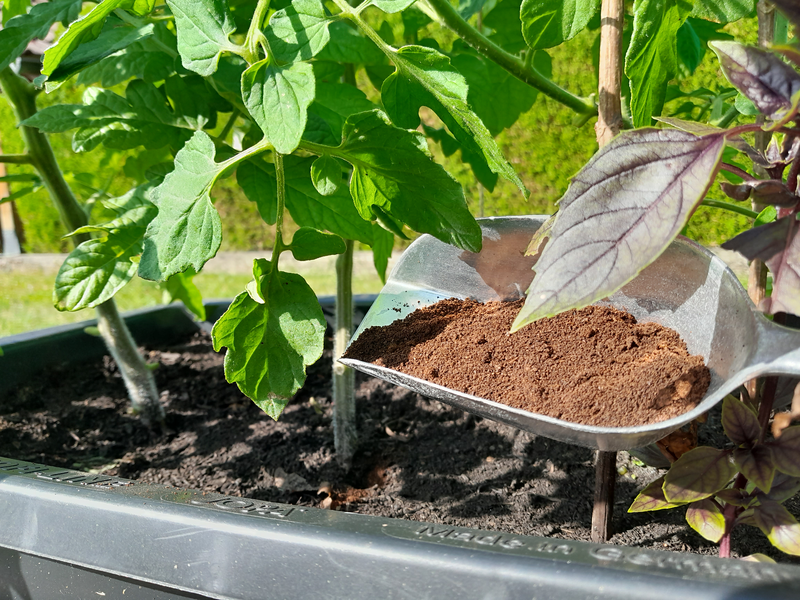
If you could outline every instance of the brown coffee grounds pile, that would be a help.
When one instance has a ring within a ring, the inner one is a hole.
[[[703,398],[710,382],[710,373],[701,356],[691,356],[677,332],[654,323],[640,323],[630,314],[610,307],[593,306],[578,310],[571,310],[549,319],[542,319],[512,334],[507,333],[523,301],[478,303],[472,300],[449,299],[419,310],[385,327],[375,327],[365,330],[348,350],[345,356],[393,369],[453,389],[529,411],[577,423],[613,427],[635,426],[666,420],[690,410]]]

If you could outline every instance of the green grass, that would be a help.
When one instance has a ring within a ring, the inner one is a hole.
[[[59,312],[53,307],[52,292],[55,273],[33,270],[27,273],[17,272],[0,272],[0,337],[7,336],[38,329],[93,319],[95,314],[91,309],[75,312]],[[201,273],[194,279],[204,298],[211,299],[232,298],[244,290],[245,286],[252,277],[246,274]],[[162,303],[162,292],[157,285],[135,277],[131,282],[115,296],[120,311],[155,306]],[[302,268],[304,277],[319,296],[335,294],[336,282],[333,270],[326,271],[316,267]],[[374,271],[354,275],[353,289],[355,293],[377,293],[383,286]]]

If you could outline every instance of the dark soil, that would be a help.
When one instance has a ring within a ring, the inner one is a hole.
[[[702,400],[710,382],[710,373],[701,356],[690,356],[678,333],[655,323],[638,323],[631,314],[608,306],[591,306],[534,322],[509,335],[510,328],[524,301],[482,303],[451,298],[417,310],[387,326],[370,328],[360,334],[345,356],[387,367],[455,390],[570,422],[607,427],[628,427],[660,422],[687,412]]]
[[[358,376],[357,393],[360,445],[352,472],[344,473],[334,458],[331,424],[330,351],[309,372],[307,384],[275,423],[223,378],[222,355],[214,354],[209,336],[201,332],[178,346],[146,348],[149,361],[161,363],[156,374],[168,415],[169,433],[154,437],[128,412],[125,390],[116,368],[108,358],[80,368],[51,369],[0,402],[0,456],[109,474],[132,479],[286,503],[333,508],[367,514],[558,538],[589,540],[595,452],[540,437],[474,416],[374,379]],[[687,527],[682,510],[627,514],[626,510],[638,492],[663,471],[637,465],[626,452],[618,453],[619,469],[613,543],[658,549],[714,554],[717,548]],[[754,528],[742,527],[733,534],[733,552],[739,556],[762,552],[784,562],[797,561],[773,549],[764,536]],[[712,414],[700,433],[702,443],[723,444],[718,415]],[[800,503],[796,497],[786,504],[791,512],[800,517]]]

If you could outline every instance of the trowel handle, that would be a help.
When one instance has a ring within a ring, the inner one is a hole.
[[[758,371],[757,375],[767,374],[800,376],[800,331],[776,324],[765,319],[759,319],[758,349],[751,359],[751,366]]]

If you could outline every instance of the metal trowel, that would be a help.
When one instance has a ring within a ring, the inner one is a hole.
[[[478,415],[506,423],[535,434],[607,452],[645,447],[703,414],[746,381],[765,374],[800,375],[800,332],[773,323],[756,310],[737,278],[721,259],[692,241],[682,238],[675,240],[661,256],[621,290],[601,302],[630,312],[641,322],[655,322],[678,331],[692,354],[702,354],[713,376],[707,392],[699,406],[677,417],[653,424],[619,428],[582,425],[513,408],[500,403],[456,391],[386,368],[353,359],[341,359],[345,364],[379,378]],[[483,302],[491,300],[510,300],[522,298],[533,277],[533,257],[523,256],[533,233],[547,219],[546,215],[479,219],[483,234],[483,250],[479,253],[466,252],[425,234],[411,244],[398,261],[387,282],[353,337],[370,327],[387,325],[419,308],[446,298],[470,298]]]

